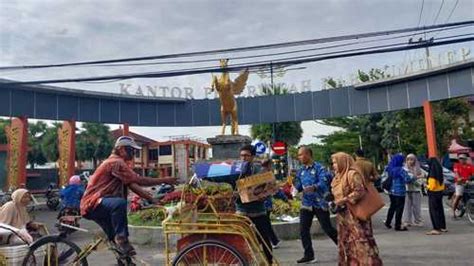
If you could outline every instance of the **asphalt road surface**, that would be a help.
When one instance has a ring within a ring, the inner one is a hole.
[[[457,265],[474,266],[474,226],[465,218],[455,221],[450,218],[451,213],[445,205],[445,212],[447,219],[448,233],[438,236],[426,236],[426,232],[431,229],[427,205],[427,198],[423,198],[422,213],[425,223],[424,227],[411,227],[405,232],[398,232],[386,229],[382,223],[386,215],[387,207],[378,212],[373,218],[374,232],[379,248],[381,257],[385,265],[448,265],[452,266]],[[319,265],[337,265],[337,247],[325,235],[312,240]],[[283,241],[279,249],[273,251],[281,265],[296,265],[296,260],[303,256],[303,251],[299,240]],[[164,246],[136,246],[139,258],[151,265],[164,265]],[[88,257],[89,265],[98,265],[102,266],[115,265],[113,254],[107,250],[100,250]],[[56,214],[49,211],[35,211],[36,220],[46,223],[50,229],[55,221]],[[82,247],[93,238],[91,234],[80,232],[71,235],[71,240]],[[92,232],[100,230],[94,223],[83,219],[81,223],[84,228],[91,229]]]

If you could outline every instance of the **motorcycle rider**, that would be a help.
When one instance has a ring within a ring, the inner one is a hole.
[[[80,202],[85,190],[80,178],[78,175],[73,175],[69,180],[69,182],[67,186],[61,190],[60,194],[61,202],[61,209],[60,213],[66,210],[67,208],[73,210],[79,210],[80,206]]]
[[[463,197],[464,191],[466,184],[469,180],[470,176],[474,175],[474,166],[467,161],[468,158],[466,154],[461,154],[458,156],[459,162],[454,164],[455,182],[455,193],[453,199],[453,219],[457,219],[455,210],[456,210],[462,197]]]

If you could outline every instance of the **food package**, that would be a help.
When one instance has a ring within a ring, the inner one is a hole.
[[[255,201],[262,200],[274,194],[278,191],[278,188],[274,174],[271,172],[264,172],[266,173],[257,174],[242,178],[236,181],[237,189],[239,193],[241,201],[244,203],[254,202]]]

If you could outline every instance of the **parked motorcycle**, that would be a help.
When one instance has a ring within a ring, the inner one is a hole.
[[[48,188],[45,195],[46,199],[46,204],[49,209],[55,211],[57,210],[60,203],[59,191],[56,185],[57,184],[51,183],[48,187]]]

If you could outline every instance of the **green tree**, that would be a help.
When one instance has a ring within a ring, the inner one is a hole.
[[[42,150],[41,145],[47,126],[47,124],[41,121],[36,122],[38,123],[29,123],[28,128],[28,150],[27,161],[31,169],[34,169],[36,165],[42,165],[46,164],[48,160]]]
[[[9,123],[9,121],[8,120],[0,119],[0,144],[7,144],[8,142],[5,129],[6,129],[6,127]]]
[[[92,160],[94,169],[97,168],[98,161],[107,158],[110,154],[113,147],[113,140],[109,130],[109,127],[105,125],[97,123],[82,123],[82,132],[77,136],[76,143],[76,154],[78,159],[83,161]]]
[[[289,146],[298,144],[302,136],[303,131],[301,127],[301,122],[282,122],[280,123],[270,123],[254,125],[251,126],[251,134],[252,138],[267,142],[274,140],[283,141]],[[273,87],[269,85],[262,85],[262,90],[265,95],[281,95],[289,93],[287,89],[279,85]]]
[[[44,135],[42,139],[41,146],[43,153],[50,162],[55,162],[57,161],[59,157],[58,140],[58,130],[61,126],[61,124],[59,123],[53,123],[53,127],[47,127],[45,131]]]

